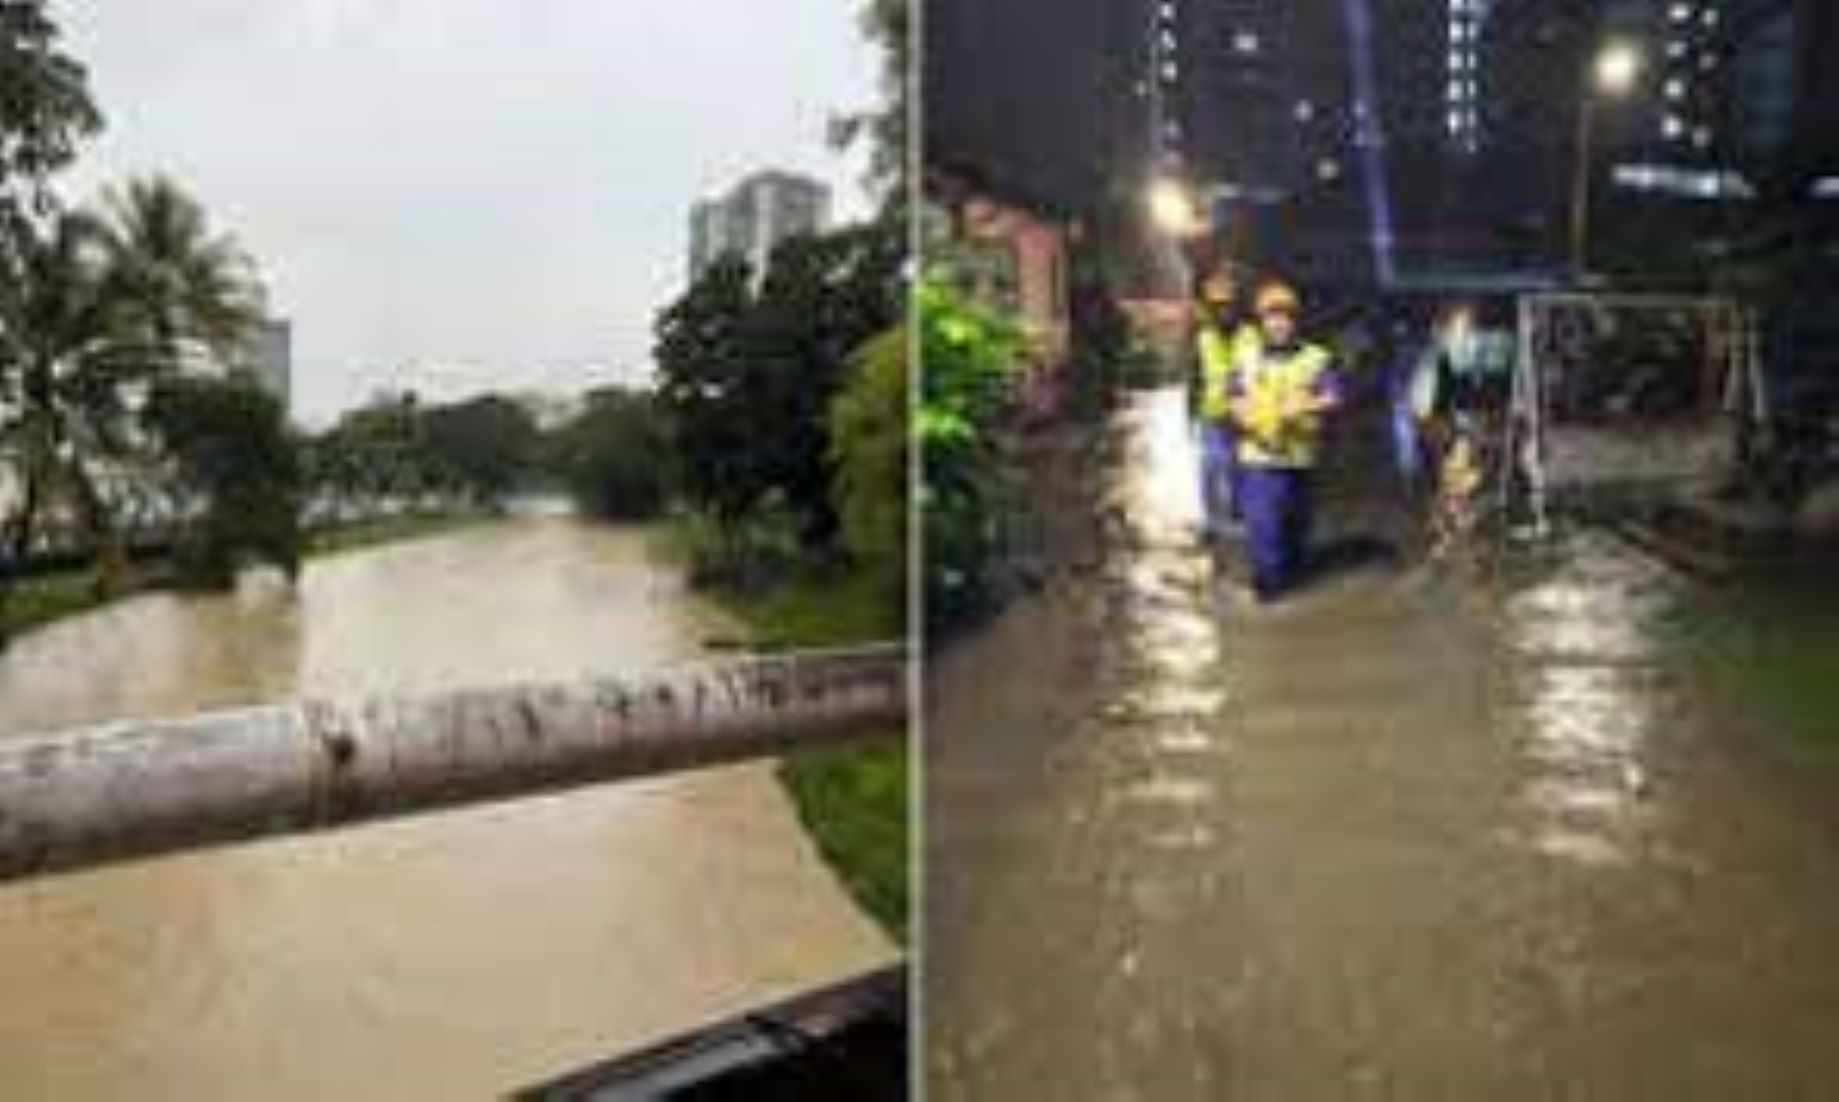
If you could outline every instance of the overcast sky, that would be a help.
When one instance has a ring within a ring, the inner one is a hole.
[[[858,35],[855,0],[206,0],[54,0],[72,50],[85,61],[109,125],[68,180],[79,199],[128,174],[164,170],[199,197],[220,226],[235,233],[260,264],[276,311],[294,320],[295,413],[314,423],[384,387],[412,386],[438,398],[492,388],[566,390],[648,371],[651,318],[683,285],[689,203],[766,164],[810,173],[832,182],[845,213],[862,210],[859,158],[841,159],[826,147],[827,119],[875,100],[878,56]]]

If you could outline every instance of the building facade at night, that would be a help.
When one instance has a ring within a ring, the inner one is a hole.
[[[1352,59],[1345,0],[1302,0],[1285,4],[1263,0],[1158,0],[1152,10],[1151,40],[1155,57],[1157,121],[1163,157],[1216,199],[1213,212],[1232,253],[1251,264],[1282,269],[1304,278],[1343,277],[1370,269],[1373,232],[1361,159],[1362,135],[1371,132]]]
[[[1129,198],[1155,171],[1178,173],[1216,202],[1216,221],[1231,252],[1308,277],[1433,284],[1447,277],[1547,283],[1568,276],[1568,236],[1586,95],[1591,101],[1590,209],[1593,241],[1709,240],[1742,225],[1750,204],[1790,167],[1839,197],[1839,168],[1834,167],[1839,68],[1824,60],[1839,44],[1839,6],[1828,0],[1109,0],[936,0],[927,18],[928,158],[963,156],[995,178],[1074,210]],[[1612,38],[1630,42],[1644,59],[1634,88],[1614,97],[1590,91],[1590,62]]]

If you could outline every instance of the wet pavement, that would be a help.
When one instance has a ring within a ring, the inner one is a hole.
[[[1293,601],[1265,610],[1234,596],[1193,543],[1194,478],[1179,394],[1152,393],[1120,417],[1120,454],[1099,506],[1116,528],[1092,569],[1074,572],[947,652],[930,667],[925,994],[931,1097],[942,1099],[1804,1099],[1839,1097],[1839,837],[1831,814],[1714,721],[1665,647],[1659,623],[1691,590],[1668,571],[1608,538],[1584,533],[1494,576],[1421,566],[1383,496],[1332,470],[1322,536],[1336,564]]]
[[[429,815],[306,838],[276,840],[0,887],[0,1099],[466,1099],[502,1096],[713,1020],[888,962],[895,950],[847,898],[806,837],[769,764],[756,764]],[[261,581],[225,597],[141,596],[23,637],[0,656],[0,736],[126,716],[173,714],[295,695],[418,691],[648,669],[701,656],[705,635],[733,631],[685,593],[679,572],[650,555],[647,533],[546,518],[511,521],[312,561],[297,592]]]

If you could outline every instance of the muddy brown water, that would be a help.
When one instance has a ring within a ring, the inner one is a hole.
[[[1101,494],[1119,528],[1093,569],[1066,577],[946,652],[928,671],[927,1078],[933,1099],[1804,1099],[1839,1097],[1839,847],[1831,813],[1707,716],[1695,684],[1666,654],[1658,623],[1693,592],[1682,580],[1610,539],[1577,533],[1508,579],[1431,571],[1407,555],[1350,561],[1286,605],[1259,610],[1221,585],[1191,537],[1196,498],[1179,394],[1145,394],[1120,417],[1120,460]],[[1384,529],[1376,516],[1329,494],[1323,536],[1330,543]]]
[[[890,960],[889,943],[847,900],[813,851],[767,765],[753,765],[446,813],[309,838],[265,842],[0,888],[0,1099],[459,1099],[496,1097],[680,1030]],[[313,561],[296,594],[269,580],[224,597],[143,596],[27,635],[0,657],[0,735],[125,717],[176,714],[296,695],[413,691],[648,669],[700,657],[704,638],[726,628],[684,592],[677,573],[650,554],[645,532],[595,528],[564,518],[526,518]]]

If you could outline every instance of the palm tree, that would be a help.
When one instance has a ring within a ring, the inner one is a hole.
[[[74,159],[79,142],[101,128],[103,120],[88,91],[86,68],[58,46],[59,30],[42,0],[12,0],[0,4],[0,207],[9,219],[22,215],[24,206],[40,207],[49,197],[45,184],[48,176]]]
[[[123,312],[122,322],[139,341],[157,371],[180,371],[199,351],[218,363],[233,361],[242,352],[264,316],[261,289],[249,259],[231,235],[214,232],[201,205],[165,176],[136,179],[104,196],[108,233],[110,296]]]
[[[0,436],[18,478],[20,502],[8,543],[15,562],[30,553],[45,510],[60,491],[66,495],[91,545],[103,553],[105,567],[119,558],[119,546],[98,476],[104,467],[129,462],[139,449],[133,414],[149,383],[196,363],[200,354],[219,364],[233,362],[262,316],[260,291],[249,262],[229,237],[212,233],[200,206],[168,179],[136,180],[105,198],[106,217],[87,212],[62,213],[26,237],[17,252],[17,275],[0,285],[0,373],[14,380],[13,417]]]
[[[113,319],[106,288],[106,230],[91,215],[67,212],[17,240],[16,270],[0,289],[0,328],[11,383],[14,415],[0,436],[17,477],[21,500],[8,541],[15,562],[30,552],[45,508],[60,488],[70,493],[92,530],[101,524],[100,498],[89,464],[94,456],[118,447],[125,410],[120,380],[127,366],[115,348]]]

